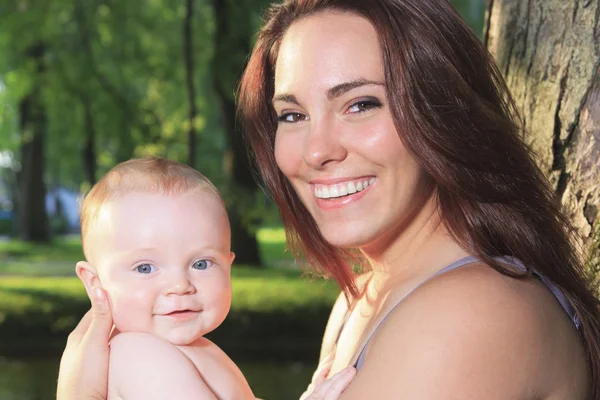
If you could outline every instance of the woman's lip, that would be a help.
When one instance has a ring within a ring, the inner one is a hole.
[[[364,197],[371,189],[374,185],[369,185],[368,187],[359,192],[344,196],[340,197],[324,199],[314,196],[315,200],[318,207],[323,210],[332,210],[341,208],[354,203],[358,201]]]
[[[316,185],[333,185],[352,181],[361,180],[369,180],[376,176],[372,175],[362,175],[364,176],[348,177],[337,178],[325,179],[314,179],[309,181],[309,184]]]

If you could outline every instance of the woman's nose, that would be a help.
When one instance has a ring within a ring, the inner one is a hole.
[[[181,295],[192,294],[196,292],[196,288],[189,278],[188,274],[184,273],[179,273],[181,274],[177,274],[169,280],[166,286],[166,295]]]
[[[324,167],[331,162],[339,162],[346,158],[347,152],[341,141],[340,130],[342,127],[335,121],[328,121],[324,120],[311,124],[311,129],[305,140],[303,156],[304,162],[314,168],[319,169]]]

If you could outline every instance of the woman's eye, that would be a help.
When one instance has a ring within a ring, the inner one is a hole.
[[[198,260],[193,263],[192,268],[200,270],[205,270],[213,264],[212,261],[208,260]]]
[[[277,117],[277,118],[279,122],[292,123],[299,122],[305,120],[306,118],[303,114],[299,113],[284,113]]]
[[[377,101],[373,100],[363,100],[353,104],[349,109],[348,112],[353,113],[358,113],[367,111],[372,109],[381,107],[381,103]]]
[[[136,271],[142,274],[149,274],[156,271],[156,267],[150,264],[142,264],[136,267]]]

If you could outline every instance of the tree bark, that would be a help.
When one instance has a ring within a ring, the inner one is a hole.
[[[50,238],[48,219],[45,205],[46,189],[44,181],[45,159],[44,144],[46,125],[46,116],[41,93],[41,82],[44,71],[44,62],[45,48],[43,44],[37,44],[28,51],[27,57],[35,63],[36,67],[33,88],[19,103],[19,109],[21,136],[21,169],[18,175],[19,199],[17,208],[19,237],[23,240],[37,242],[48,242]]]
[[[540,164],[579,232],[590,255],[588,264],[597,277],[600,269],[600,80],[600,0],[488,0],[484,33],[484,41],[495,58],[515,99],[526,128],[526,139],[538,156]]]

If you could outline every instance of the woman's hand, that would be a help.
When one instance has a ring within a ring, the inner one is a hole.
[[[77,326],[69,336],[61,361],[57,389],[57,400],[106,400],[107,394],[109,351],[109,339],[113,325],[111,312],[106,293],[102,288],[95,287],[89,295],[92,306]]]
[[[348,386],[356,374],[356,369],[353,367],[348,367],[328,379],[326,379],[330,371],[333,361],[332,355],[328,355],[317,368],[313,376],[312,381],[305,392],[301,396],[300,400],[337,400],[341,394]]]

